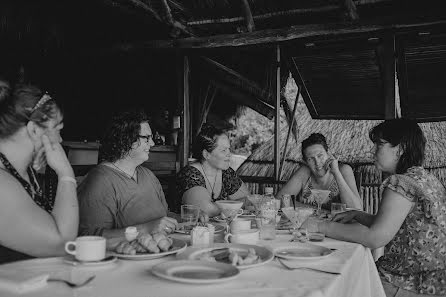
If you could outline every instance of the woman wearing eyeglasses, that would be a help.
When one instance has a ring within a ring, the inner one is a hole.
[[[100,155],[101,163],[89,172],[87,176],[78,187],[78,192],[80,207],[80,235],[99,235],[108,238],[123,238],[126,227],[135,226],[140,233],[152,233],[162,231],[172,232],[177,227],[177,222],[174,218],[168,217],[168,208],[160,182],[149,169],[140,165],[148,160],[150,148],[154,145],[152,138],[152,132],[146,115],[142,112],[132,111],[121,113],[114,117],[109,125],[101,142]]]
[[[72,169],[60,144],[61,140],[60,131],[63,127],[62,114],[54,99],[50,95],[42,93],[37,87],[21,85],[11,91],[7,83],[0,81],[0,230],[0,263],[25,259],[31,257],[43,257],[64,255],[64,243],[77,237],[78,225],[78,202],[76,196],[76,183]],[[47,164],[56,172],[59,181],[54,201],[50,201],[43,194],[36,177],[36,171]]]

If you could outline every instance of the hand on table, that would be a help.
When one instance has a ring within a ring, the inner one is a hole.
[[[358,211],[354,210],[350,210],[352,211],[348,211],[336,214],[332,219],[333,222],[344,223],[342,224],[349,223],[353,223],[358,213]]]
[[[167,234],[172,233],[178,227],[178,223],[176,219],[168,217],[163,217],[161,218],[147,223],[148,230],[149,228],[149,233],[156,233],[163,232]]]

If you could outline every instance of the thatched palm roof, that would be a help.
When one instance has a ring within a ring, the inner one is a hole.
[[[330,150],[337,155],[340,161],[350,164],[354,169],[357,176],[362,175],[362,183],[380,183],[381,175],[373,164],[373,156],[371,152],[373,145],[368,136],[370,129],[381,121],[351,120],[318,120],[312,119],[306,106],[299,102],[297,117],[298,143],[290,136],[286,160],[283,166],[281,180],[288,180],[293,172],[297,170],[302,159],[301,148],[301,142],[311,134],[317,132],[326,136]],[[427,141],[425,167],[432,172],[446,185],[446,145],[443,137],[446,133],[446,122],[420,123],[420,125],[425,134]],[[242,176],[249,176],[270,177],[274,176],[274,139],[272,138],[255,150],[236,172]],[[281,153],[284,148],[288,127],[286,126],[281,128]]]

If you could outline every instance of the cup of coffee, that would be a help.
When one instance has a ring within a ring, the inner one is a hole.
[[[233,220],[230,225],[231,232],[236,232],[244,230],[250,230],[251,228],[251,220],[249,219],[243,219],[237,218]]]
[[[65,247],[65,251],[69,254],[74,255],[77,260],[86,262],[93,261],[99,261],[105,258],[106,246],[106,238],[99,236],[80,236],[82,237],[77,237],[75,241],[70,241],[66,242]]]
[[[259,230],[257,229],[251,229],[249,230],[244,230],[236,232],[226,234],[225,238],[225,242],[230,243],[244,244],[248,244],[255,245],[259,240]]]

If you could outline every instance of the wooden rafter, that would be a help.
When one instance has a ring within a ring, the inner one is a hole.
[[[167,14],[166,18],[161,17],[158,12],[149,5],[142,0],[124,0],[131,4],[135,7],[144,11],[148,13],[153,17],[160,22],[172,27],[174,29],[171,33],[172,36],[175,37],[178,35],[177,31],[186,34],[184,35],[195,37],[196,35],[193,30],[189,28],[181,23],[173,19],[170,13],[170,9],[168,8],[170,19]],[[167,1],[166,4],[167,6]]]
[[[246,25],[248,32],[251,32],[255,30],[255,26],[252,14],[251,9],[249,5],[248,0],[241,0],[243,8],[243,9],[245,15]]]
[[[281,42],[305,38],[328,36],[334,38],[351,34],[371,33],[388,31],[409,30],[420,29],[427,26],[442,25],[446,24],[446,20],[436,21],[437,22],[419,23],[384,24],[377,22],[364,24],[358,23],[350,24],[340,23],[320,24],[298,25],[285,28],[264,30],[238,34],[228,34],[212,36],[171,40],[161,40],[149,41],[139,44],[135,43],[115,46],[114,50],[126,50],[146,48],[174,48],[178,49],[183,48],[213,48],[230,46],[232,47]]]
[[[322,7],[299,9],[294,9],[283,11],[279,11],[258,15],[252,15],[253,21],[263,20],[271,18],[292,15],[302,15],[314,13],[328,12],[332,11],[339,10],[339,6],[335,5],[331,5]],[[190,21],[186,23],[189,26],[196,26],[209,24],[230,23],[241,22],[245,20],[245,17],[233,17],[231,18],[209,19]]]

